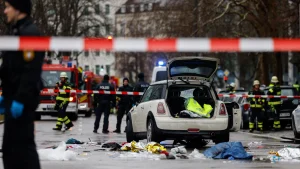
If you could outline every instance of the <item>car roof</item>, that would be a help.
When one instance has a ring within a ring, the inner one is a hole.
[[[167,71],[167,67],[165,66],[158,66],[154,67],[153,71]]]
[[[159,81],[151,83],[151,85],[156,85],[167,84],[167,81],[169,85],[173,83],[175,81],[173,80],[161,80],[163,81]],[[199,81],[197,80],[190,80],[188,81],[192,83],[189,85],[199,85]],[[176,82],[176,84],[186,84],[180,80],[175,80]],[[208,82],[205,83],[208,84]],[[188,85],[187,83],[186,85]],[[178,82],[180,83],[177,83]]]

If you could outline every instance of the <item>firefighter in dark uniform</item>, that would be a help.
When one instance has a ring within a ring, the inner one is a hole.
[[[281,100],[280,98],[270,98],[270,99],[268,103],[272,111],[274,119],[273,128],[273,129],[277,131],[281,129],[280,118]],[[276,76],[273,76],[271,80],[271,84],[269,86],[270,88],[267,94],[270,95],[277,96],[281,96],[281,91],[278,79]]]
[[[121,129],[121,124],[123,116],[127,114],[131,108],[133,103],[133,97],[130,95],[121,95],[120,98],[119,104],[118,104],[117,121],[115,133],[121,133],[120,127]],[[124,78],[123,81],[123,86],[118,89],[118,91],[122,91],[131,92],[133,91],[133,89],[129,84],[129,80],[128,78]]]
[[[35,111],[39,104],[40,98],[40,92],[43,87],[41,79],[41,75],[45,52],[38,52],[28,50],[24,51],[4,51],[1,56],[3,60],[0,70],[0,76],[2,83],[2,97],[0,97],[0,113],[5,114],[4,133],[2,149],[3,155],[3,163],[5,169],[20,169],[25,168],[36,169],[40,169],[39,158],[36,150],[36,146],[34,138],[34,127]],[[11,26],[7,35],[16,36],[41,36],[41,35],[37,27],[30,18],[31,10],[31,0],[5,0],[5,13],[8,22]]]
[[[235,83],[232,83],[228,86],[227,91],[229,94],[234,94],[235,93],[235,89],[236,87]]]
[[[294,89],[295,87],[297,91],[297,95],[299,95],[300,90],[300,86],[298,80],[293,84]]]
[[[95,94],[96,97],[98,102],[98,106],[96,109],[96,117],[94,125],[94,133],[98,133],[97,130],[99,129],[99,125],[102,113],[104,112],[104,122],[103,126],[102,133],[106,134],[110,132],[108,131],[109,123],[109,119],[111,103],[113,103],[114,106],[115,104],[116,98],[114,95],[100,94]],[[105,75],[103,81],[99,85],[97,88],[97,90],[108,91],[115,91],[114,87],[109,83],[109,76],[107,75]]]
[[[66,113],[66,110],[68,106],[70,97],[70,92],[59,92],[57,98],[56,96],[56,101],[55,110],[59,111],[58,112],[58,117],[56,125],[56,127],[52,129],[55,130],[61,131],[64,122],[65,126],[65,130],[69,130],[70,128],[74,126],[72,122],[68,117]],[[55,84],[57,85],[55,89],[66,90],[71,90],[71,84],[67,81],[68,79],[67,73],[65,72],[61,72],[60,77],[60,83],[58,82]]]
[[[252,133],[254,129],[255,120],[257,117],[257,122],[258,130],[262,132],[263,130],[263,115],[265,104],[265,99],[263,98],[249,98],[249,100],[251,108],[251,112],[249,124],[249,132],[251,132]],[[250,95],[264,95],[264,92],[260,90],[260,84],[258,80],[255,80],[253,84],[253,90],[248,93]]]
[[[143,73],[139,73],[138,76],[138,80],[139,78],[138,84],[137,82],[134,88],[134,92],[145,92],[148,87],[149,87],[149,83],[145,82],[144,78],[144,74]],[[134,100],[135,102],[135,104],[139,102],[141,98],[141,96],[136,96]]]

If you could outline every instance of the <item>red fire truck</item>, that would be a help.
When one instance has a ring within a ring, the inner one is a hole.
[[[54,89],[57,82],[59,82],[60,73],[62,72],[66,72],[68,76],[69,81],[72,85],[73,90],[74,89],[78,89],[82,83],[82,71],[75,66],[72,66],[72,64],[63,65],[59,64],[44,64],[43,66],[42,79],[44,86],[44,88],[49,89]],[[39,120],[41,119],[41,115],[46,115],[57,116],[57,111],[54,110],[55,103],[56,93],[51,93],[43,91],[41,93],[41,98],[40,103],[36,111],[36,119]],[[78,97],[76,93],[72,93],[70,99],[69,97],[70,102],[66,110],[67,114],[71,120],[76,121],[78,117]]]

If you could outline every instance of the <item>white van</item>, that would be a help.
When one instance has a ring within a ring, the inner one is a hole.
[[[154,67],[152,75],[151,83],[157,82],[158,81],[167,80],[167,70],[166,66],[156,66],[158,67]]]

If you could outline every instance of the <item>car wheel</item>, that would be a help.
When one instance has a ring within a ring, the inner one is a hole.
[[[215,144],[217,144],[225,142],[229,142],[230,138],[230,133],[228,132],[229,133],[218,135],[216,135],[216,139],[214,140]]]
[[[40,121],[41,119],[41,114],[39,112],[35,112],[35,119],[36,121]]]
[[[282,122],[281,120],[281,129],[285,129],[286,128],[288,123],[286,122]]]
[[[92,113],[91,109],[89,112],[88,110],[85,114],[85,117],[91,117]]]
[[[128,143],[132,142],[133,141],[139,141],[135,135],[134,131],[133,133],[133,128],[131,119],[129,119],[127,120],[126,133],[126,138]]]
[[[198,148],[198,149],[203,147],[207,145],[210,141],[211,140],[201,139],[195,139],[191,140],[187,140],[187,148]]]
[[[149,119],[147,125],[147,140],[148,144],[150,142],[158,142],[158,144],[161,140],[158,135],[157,131],[156,130],[156,125],[153,119]]]
[[[298,139],[300,139],[300,135],[297,131],[296,128],[295,123],[294,119],[295,121],[294,116],[292,116],[292,128],[294,133],[294,137]]]

